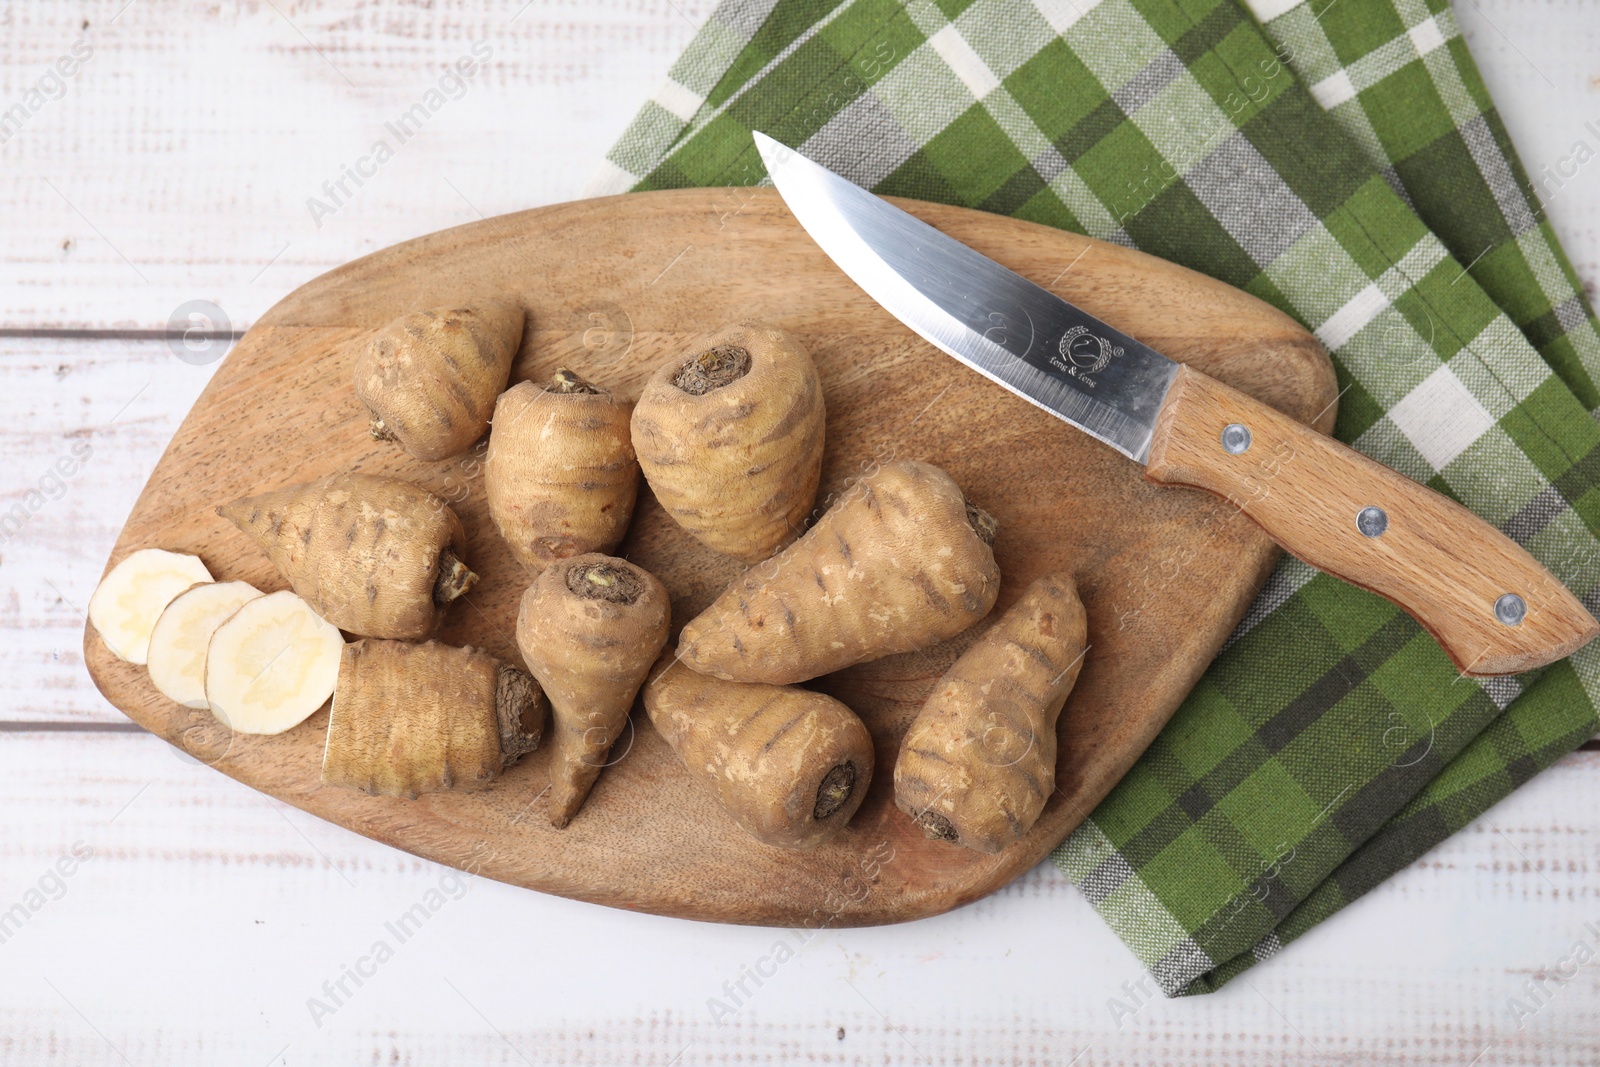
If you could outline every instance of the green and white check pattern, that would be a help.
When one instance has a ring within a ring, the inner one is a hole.
[[[1388,0],[1345,0],[1313,10],[1258,0],[1267,30],[1235,0],[725,0],[617,146],[595,191],[754,184],[765,177],[748,132],[758,128],[876,191],[1014,215],[1139,248],[1237,285],[1299,318],[1330,349],[1343,391],[1336,434],[1362,451],[1457,499],[1526,545],[1592,608],[1600,607],[1600,425],[1591,417],[1593,320],[1547,227],[1522,225],[1492,160],[1523,179],[1503,130],[1484,147],[1472,123],[1499,128],[1447,10]],[[1370,889],[1596,731],[1600,651],[1592,648],[1534,675],[1483,682],[1460,678],[1432,639],[1392,604],[1285,559],[1228,645],[1150,749],[1054,858],[1171,995],[1209,991]],[[1475,230],[1444,226],[1454,198],[1494,204],[1507,236],[1466,270]],[[1469,147],[1445,152],[1414,128],[1416,71],[1423,71],[1450,123],[1436,135]],[[1329,114],[1307,88],[1301,70],[1331,100],[1341,69],[1355,93]],[[1456,98],[1455,84],[1476,90],[1470,110]],[[1446,241],[1418,215],[1433,209]]]
[[[1444,0],[1321,0],[1317,3],[1252,0],[1249,5],[1312,94],[1400,194],[1527,337],[1583,404],[1593,411],[1600,405],[1600,327],[1542,209],[1565,190],[1568,179],[1546,164],[1530,182],[1460,36],[1453,13]]]

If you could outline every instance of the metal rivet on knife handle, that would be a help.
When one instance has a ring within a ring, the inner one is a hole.
[[[1247,426],[1237,423],[1233,423],[1224,427],[1221,433],[1221,442],[1225,451],[1233,455],[1241,454],[1248,450],[1252,441],[1252,435],[1250,430]]]
[[[1504,624],[1511,626],[1519,625],[1526,616],[1526,604],[1522,597],[1513,593],[1506,593],[1498,598],[1494,606],[1494,612],[1497,619]]]
[[[1386,512],[1380,507],[1370,505],[1361,509],[1356,516],[1356,527],[1361,534],[1370,538],[1375,538],[1382,535],[1388,529],[1388,520]]]

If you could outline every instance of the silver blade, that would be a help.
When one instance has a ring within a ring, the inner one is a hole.
[[[1178,365],[1159,353],[760,132],[753,135],[770,177],[800,224],[845,273],[882,306],[933,345],[996,382],[1139,462],[1146,462],[1154,422]]]

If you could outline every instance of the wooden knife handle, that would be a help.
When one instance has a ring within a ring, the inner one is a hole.
[[[1525,671],[1562,659],[1600,634],[1600,625],[1570,591],[1521,546],[1459,504],[1222,383],[1186,366],[1180,368],[1154,427],[1146,477],[1155,483],[1199,487],[1229,500],[1289,552],[1316,568],[1388,598],[1423,624],[1465,675],[1500,675]]]

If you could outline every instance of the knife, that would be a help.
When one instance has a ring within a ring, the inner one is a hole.
[[[1227,499],[1285,549],[1311,566],[1390,599],[1429,631],[1464,675],[1489,676],[1527,671],[1565,657],[1600,634],[1600,625],[1564,585],[1520,545],[1461,505],[1240,392],[1156,351],[758,131],[753,138],[774,185],[803,228],[846,275],[911,330],[958,361],[1139,463],[1153,484],[1200,488]]]

